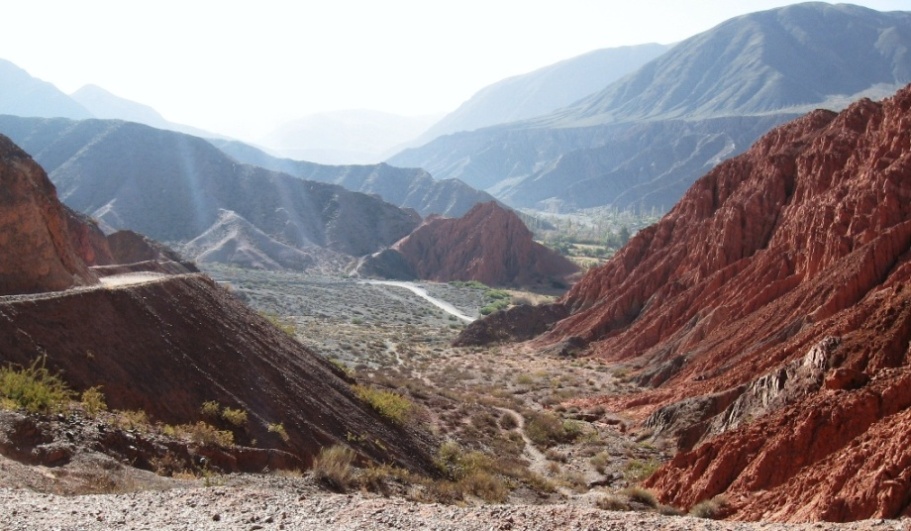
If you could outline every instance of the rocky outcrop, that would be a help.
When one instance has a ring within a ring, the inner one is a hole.
[[[497,311],[486,318],[477,320],[468,325],[459,335],[453,343],[454,346],[461,346],[484,345],[528,340],[542,334],[550,329],[554,323],[566,317],[569,312],[565,306],[557,304],[535,307],[523,304],[512,308],[508,311]]]
[[[579,271],[577,266],[557,253],[533,241],[531,233],[516,214],[493,201],[476,206],[463,217],[456,219],[434,217],[427,220],[409,235],[396,243],[391,249],[401,255],[401,259],[390,257],[388,251],[365,260],[360,269],[364,273],[389,271],[400,278],[411,272],[418,279],[444,282],[456,280],[475,280],[493,286],[516,286],[551,289],[565,287],[570,276]]]
[[[97,278],[81,260],[71,241],[67,213],[57,199],[56,190],[41,167],[6,137],[0,135],[0,199],[0,265],[0,295],[63,290],[74,286],[97,283]]]
[[[910,86],[880,104],[864,99],[839,114],[818,110],[769,133],[743,155],[722,164],[694,184],[675,208],[657,224],[638,233],[612,260],[582,278],[560,302],[572,312],[538,340],[540,345],[558,345],[570,339],[581,340],[591,354],[637,368],[635,377],[652,391],[602,401],[648,420],[654,428],[674,433],[684,451],[647,482],[666,502],[685,507],[724,492],[731,499],[734,518],[785,520],[821,519],[838,520],[908,515],[911,481],[907,473],[911,359],[907,346],[911,335],[911,95]]]

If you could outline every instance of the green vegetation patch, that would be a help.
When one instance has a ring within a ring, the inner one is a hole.
[[[11,364],[4,368],[0,368],[0,398],[5,409],[13,409],[22,408],[32,413],[61,411],[74,399],[75,395],[58,375],[52,374],[45,366],[45,357],[43,356],[34,360],[29,367],[21,367]]]

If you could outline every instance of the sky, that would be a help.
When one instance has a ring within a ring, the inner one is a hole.
[[[351,109],[368,109],[409,116],[449,113],[483,86],[597,49],[654,42],[673,43],[706,30],[733,16],[794,3],[774,0],[636,0],[296,0],[218,1],[202,0],[32,0],[5,3],[0,56],[69,94],[86,84],[95,84],[121,97],[152,106],[167,119],[244,139],[257,139],[281,123],[315,113]],[[911,0],[869,0],[853,2],[882,11],[911,10]]]

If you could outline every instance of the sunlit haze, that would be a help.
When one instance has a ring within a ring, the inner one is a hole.
[[[85,84],[96,84],[119,96],[152,106],[169,120],[243,138],[255,138],[277,124],[317,112],[345,109],[370,109],[410,116],[447,113],[488,84],[596,49],[649,42],[672,43],[707,29],[732,16],[793,3],[773,0],[745,1],[720,0],[611,2],[600,0],[466,0],[454,1],[384,0],[218,2],[212,1],[37,1],[8,3],[4,8],[5,25],[0,35],[0,56],[70,94]],[[909,9],[908,1],[873,0],[856,3],[883,11]]]

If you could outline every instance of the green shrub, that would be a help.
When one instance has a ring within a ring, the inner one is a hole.
[[[627,463],[624,473],[624,477],[628,480],[634,482],[643,481],[649,477],[660,467],[660,463],[654,459],[650,459],[646,461],[635,459]]]
[[[276,433],[285,443],[289,442],[290,438],[285,428],[282,423],[272,423],[267,425],[267,431],[271,433]]]
[[[562,421],[558,416],[548,412],[535,412],[527,415],[525,429],[526,434],[535,444],[545,447],[549,447],[554,445],[573,441],[581,432],[581,428],[577,429],[576,424]]]
[[[363,401],[380,414],[390,420],[399,424],[405,424],[409,419],[413,409],[413,404],[409,399],[395,392],[380,390],[361,385],[353,385],[352,389],[357,397]]]
[[[236,409],[225,407],[221,412],[220,417],[235,427],[242,427],[247,423],[248,417],[247,412],[241,409]]]
[[[35,359],[28,368],[18,367],[11,364],[4,368],[0,368],[0,395],[4,400],[4,405],[13,408],[23,408],[32,413],[43,412],[54,412],[63,410],[74,397],[73,393],[58,375],[51,374],[45,366],[45,356]]]
[[[202,416],[207,418],[214,419],[218,417],[221,408],[219,403],[215,401],[207,401],[202,404],[200,411]]]
[[[177,427],[178,432],[181,433],[191,441],[198,444],[226,447],[232,446],[234,443],[233,433],[229,431],[219,430],[206,422],[200,421],[194,424],[186,424]]]
[[[83,409],[88,416],[93,417],[99,413],[108,409],[104,396],[101,390],[100,386],[93,386],[82,393],[81,398],[81,402]]]
[[[314,460],[313,471],[314,477],[317,481],[334,490],[345,492],[356,484],[356,476],[353,465],[356,453],[346,446],[334,445],[323,448]]]

